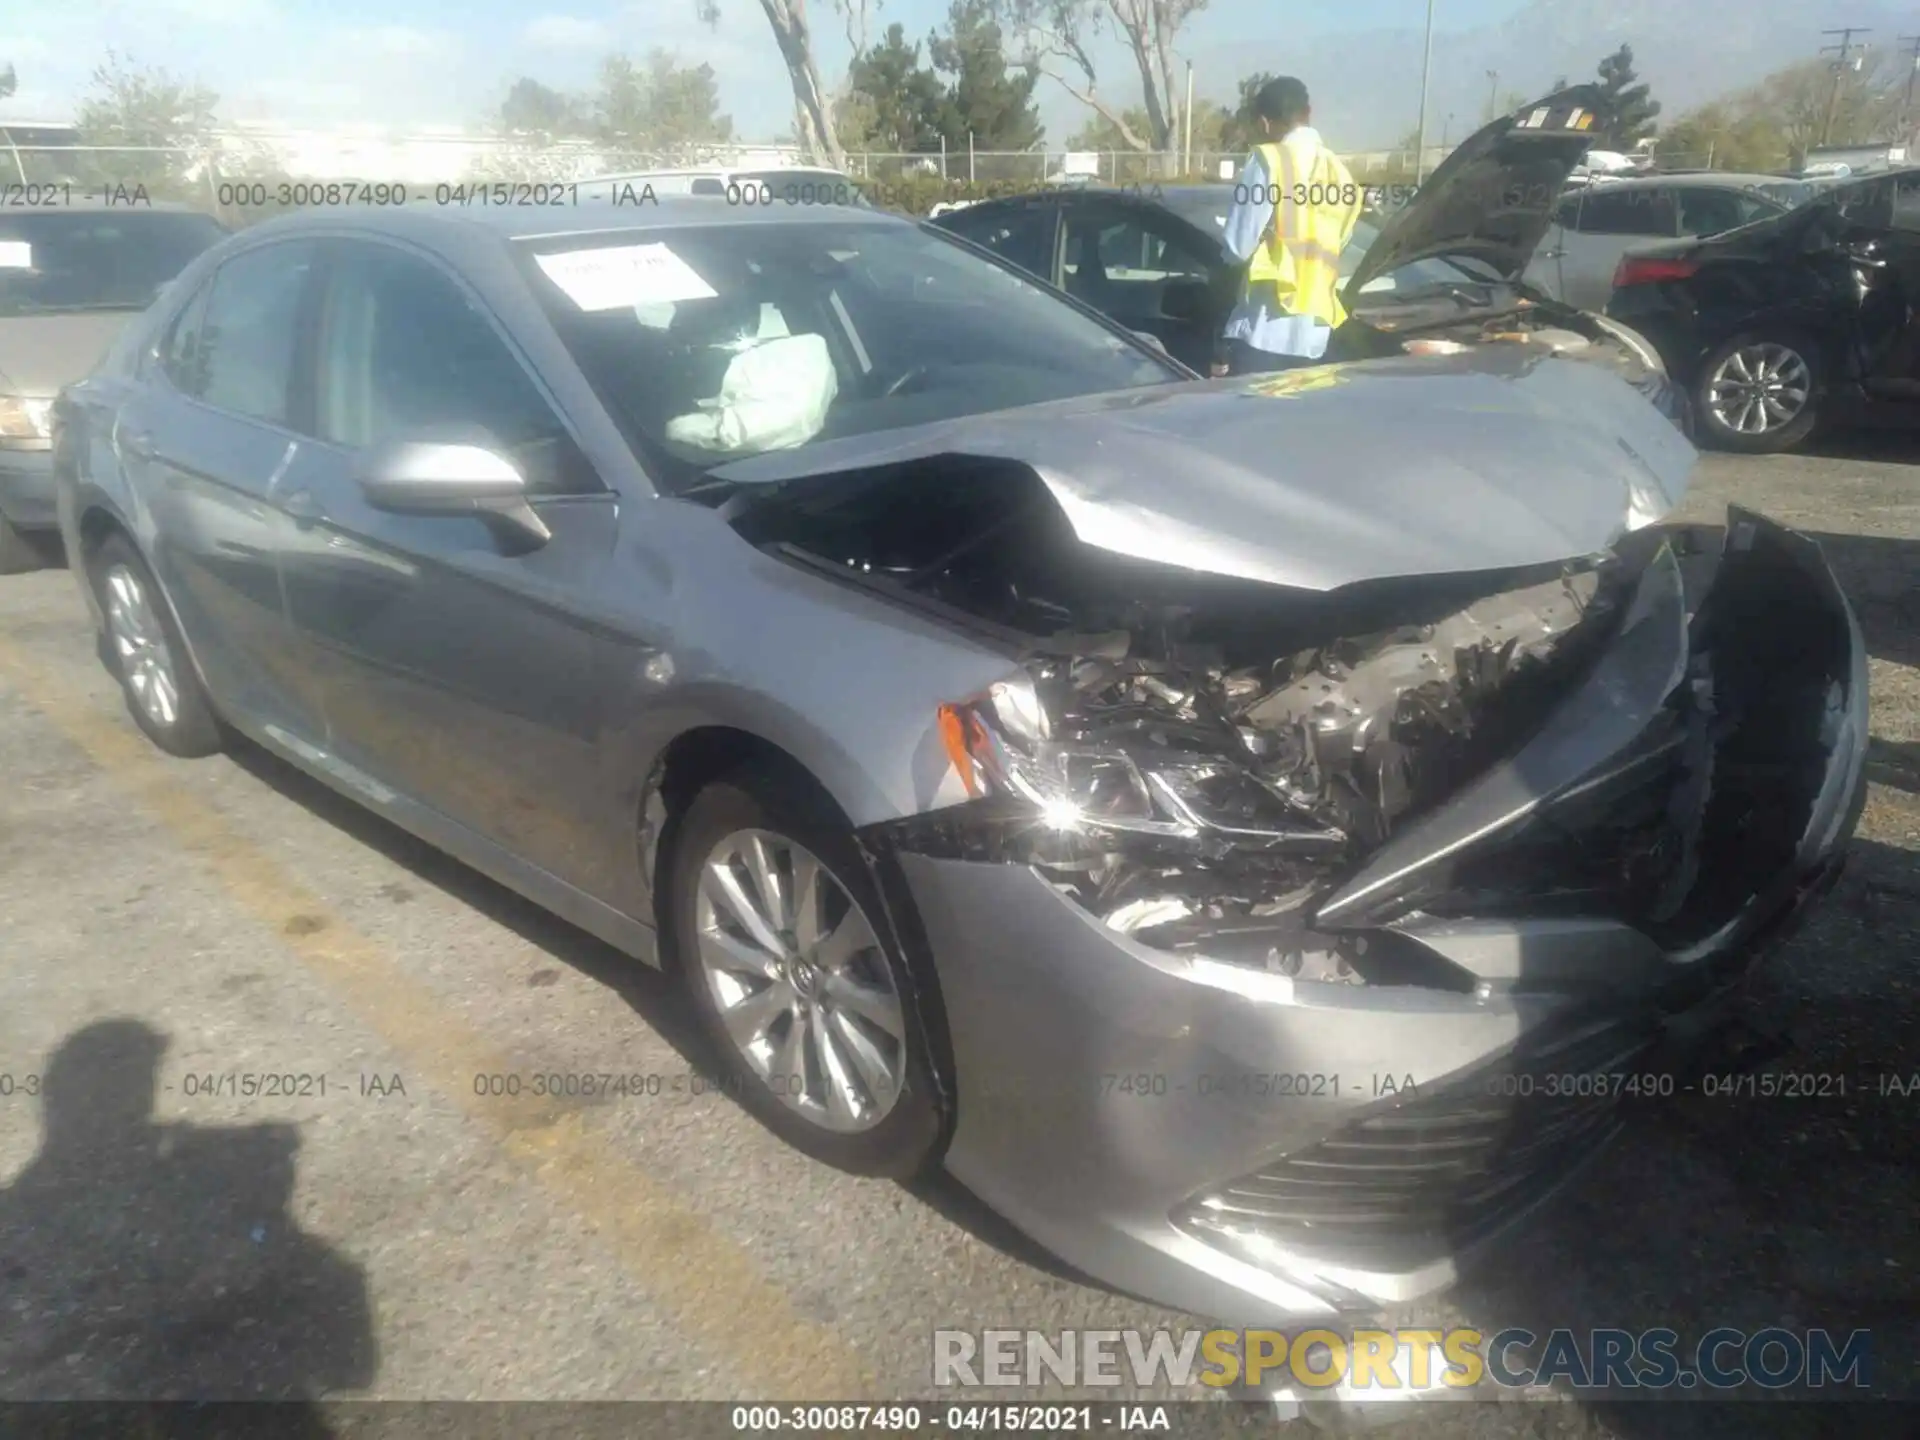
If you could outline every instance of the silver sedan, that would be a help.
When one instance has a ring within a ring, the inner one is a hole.
[[[634,209],[318,213],[265,223],[208,251],[54,412],[59,521],[135,723],[170,753],[207,756],[242,735],[649,964],[675,968],[744,1106],[807,1154],[856,1172],[903,1176],[937,1164],[1082,1271],[1162,1302],[1245,1324],[1361,1312],[1435,1288],[1567,1180],[1641,1094],[1659,1095],[1757,951],[1834,877],[1861,805],[1867,681],[1858,630],[1815,546],[1752,513],[1710,530],[1663,525],[1696,459],[1681,433],[1615,375],[1520,346],[1203,382],[1132,335],[955,238],[873,210],[678,200]]]

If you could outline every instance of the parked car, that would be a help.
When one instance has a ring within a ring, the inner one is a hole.
[[[1413,198],[1389,216],[1369,212],[1357,226],[1343,261],[1349,321],[1329,342],[1328,362],[1395,354],[1434,343],[1536,345],[1611,366],[1630,379],[1677,423],[1686,424],[1683,399],[1667,385],[1654,349],[1618,324],[1552,300],[1534,289],[1524,276],[1570,171],[1590,142],[1591,134],[1562,124],[1524,124],[1540,113],[1559,122],[1593,112],[1598,87],[1580,86],[1557,94],[1489,125],[1455,148]],[[933,222],[995,252],[1138,332],[1155,336],[1176,359],[1204,375],[1219,349],[1221,332],[1243,284],[1244,267],[1225,247],[1222,232],[1235,187],[1229,184],[1024,195],[983,203],[937,217]]]
[[[48,416],[57,390],[87,373],[129,321],[193,258],[227,233],[212,217],[181,207],[164,205],[64,203],[0,208],[0,575],[36,569],[48,559],[56,533]]]
[[[1613,276],[1623,255],[1642,246],[1682,237],[1705,238],[1786,212],[1788,205],[1772,193],[1792,183],[1775,176],[1706,172],[1697,174],[1601,178],[1568,194],[1554,210],[1552,223],[1526,268],[1525,278],[1537,291],[1583,309],[1604,311],[1611,292]]]
[[[172,754],[210,755],[235,731],[638,958],[675,969],[741,1104],[808,1155],[859,1173],[905,1175],[942,1162],[989,1205],[1084,1272],[1177,1308],[1248,1322],[1362,1309],[1434,1289],[1560,1185],[1620,1122],[1625,1077],[1669,1070],[1762,943],[1833,879],[1861,805],[1868,696],[1860,632],[1814,543],[1741,510],[1729,530],[1664,527],[1697,454],[1617,375],[1516,345],[1209,383],[1036,280],[923,223],[856,207],[734,208],[686,198],[651,208],[316,211],[266,222],[206,254],[54,416],[61,527],[135,724]]]
[[[1790,213],[1700,242],[1676,242],[1643,250],[1621,261],[1609,313],[1644,334],[1658,347],[1674,379],[1694,396],[1700,435],[1709,443],[1750,453],[1782,450],[1804,441],[1819,425],[1881,420],[1904,424],[1920,420],[1920,169],[1837,184]]]

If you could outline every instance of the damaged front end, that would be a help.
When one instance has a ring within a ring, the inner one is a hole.
[[[1470,989],[1487,979],[1417,936],[1432,921],[1586,916],[1630,924],[1669,953],[1719,945],[1774,878],[1790,874],[1836,763],[1844,770],[1864,708],[1864,674],[1849,612],[1811,545],[1757,517],[1737,513],[1732,531],[1643,528],[1604,554],[1515,571],[1361,583],[1330,593],[1295,592],[1095,554],[1047,533],[1046,508],[1013,509],[1024,519],[952,554],[907,557],[883,545],[842,572],[1018,637],[1019,671],[984,694],[941,707],[940,737],[969,801],[875,828],[882,844],[931,856],[1030,865],[1109,929],[1155,949],[1196,954],[1300,979]]]
[[[1308,912],[1330,882],[1516,746],[1604,642],[1621,603],[1617,566],[1584,562],[1472,587],[1486,590],[1460,606],[1460,585],[1381,586],[1315,617],[1337,632],[1312,643],[1286,629],[1229,635],[1186,609],[1142,606],[1133,627],[1094,635],[1058,635],[1036,645],[1022,675],[941,713],[942,739],[979,805],[923,819],[975,853],[1033,864],[1112,928],[1158,947],[1246,923],[1261,931]],[[1295,948],[1270,957],[1281,972],[1299,976],[1309,957]],[[1371,630],[1382,610],[1400,610],[1404,622]],[[1299,644],[1278,656],[1256,658],[1263,644]],[[1334,959],[1332,972],[1352,976],[1353,966]]]

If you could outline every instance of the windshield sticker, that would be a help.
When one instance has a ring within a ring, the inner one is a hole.
[[[536,261],[551,280],[583,311],[599,311],[716,298],[718,293],[664,243],[539,255]]]
[[[31,246],[30,242],[13,240],[0,240],[0,269],[33,269]]]

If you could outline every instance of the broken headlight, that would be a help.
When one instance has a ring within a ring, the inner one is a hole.
[[[1005,795],[1027,802],[1047,828],[1062,831],[1122,832],[1191,841],[1205,836],[1258,845],[1339,846],[1346,837],[1302,814],[1256,776],[1233,750],[1246,744],[1229,726],[1218,729],[1219,753],[1183,748],[1147,721],[1113,726],[1113,733],[1093,742],[1058,723],[1029,679],[998,683],[977,701],[941,707],[940,726],[947,753],[971,796]]]

